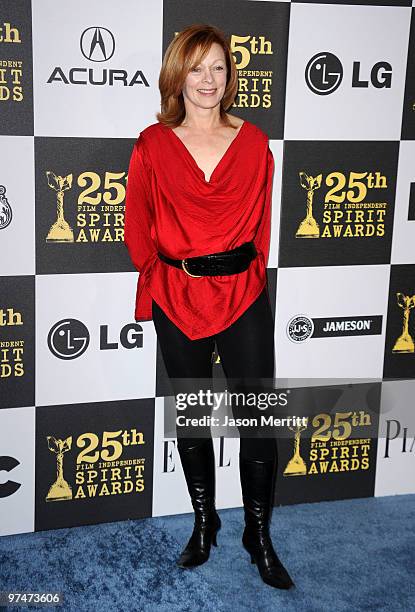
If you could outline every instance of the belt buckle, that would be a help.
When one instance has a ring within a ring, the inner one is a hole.
[[[199,278],[203,275],[194,275],[189,272],[186,268],[186,259],[183,259],[182,262],[182,267],[185,272],[191,277],[195,278]]]

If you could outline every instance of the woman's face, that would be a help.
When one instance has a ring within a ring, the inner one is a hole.
[[[227,72],[225,54],[221,46],[217,43],[213,43],[209,51],[199,65],[192,68],[187,76],[182,89],[185,105],[191,104],[200,108],[212,108],[219,104],[225,92]]]

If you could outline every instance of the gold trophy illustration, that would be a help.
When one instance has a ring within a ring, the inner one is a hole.
[[[294,452],[292,457],[289,461],[284,471],[284,476],[289,476],[306,475],[307,471],[307,467],[304,460],[300,454],[300,440],[301,432],[307,428],[308,420],[307,418],[307,425],[302,425],[298,424],[294,427],[288,427],[295,433],[294,444]]]
[[[71,449],[72,441],[72,435],[64,440],[58,439],[52,436],[47,436],[48,446],[49,450],[57,455],[57,474],[56,481],[52,484],[46,497],[46,501],[60,501],[72,499],[72,489],[68,482],[64,479],[63,470],[63,461],[64,453]]]
[[[306,216],[300,223],[296,233],[296,238],[318,238],[320,234],[319,226],[313,216],[312,209],[314,193],[315,190],[321,188],[322,177],[322,173],[315,177],[308,176],[304,171],[299,173],[301,186],[307,191],[307,201]]]
[[[409,333],[409,322],[410,310],[415,307],[415,295],[411,296],[407,296],[399,292],[397,294],[397,303],[403,310],[403,327],[401,335],[398,337],[392,350],[393,353],[415,353],[415,345],[414,340]]]
[[[46,171],[48,182],[48,186],[56,192],[57,198],[57,220],[52,225],[46,238],[46,242],[74,242],[74,235],[72,229],[64,217],[64,192],[72,188],[72,173],[64,177],[55,175],[52,171]]]

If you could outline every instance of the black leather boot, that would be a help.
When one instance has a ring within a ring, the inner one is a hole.
[[[179,567],[186,568],[197,566],[206,562],[209,557],[211,544],[217,546],[216,535],[221,526],[221,522],[215,508],[215,462],[212,438],[207,438],[184,450],[178,447],[180,457],[195,515],[194,528],[188,543],[182,552],[177,562]]]
[[[251,563],[256,563],[262,580],[268,585],[282,589],[289,589],[294,583],[275,552],[269,533],[269,524],[271,512],[274,480],[276,473],[276,459],[269,461],[261,461],[250,459],[244,459],[240,457],[240,473],[245,519],[245,527],[242,539],[243,546],[251,556]]]

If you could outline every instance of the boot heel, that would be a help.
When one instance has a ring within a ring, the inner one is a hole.
[[[212,532],[211,533],[211,540],[212,544],[216,547],[218,546],[217,541],[217,534],[221,528],[221,522],[219,517],[217,517],[217,523],[213,528]]]
[[[248,554],[249,554],[250,558],[251,564],[255,564],[255,559],[253,555],[250,551],[245,545],[243,542],[243,545]]]

